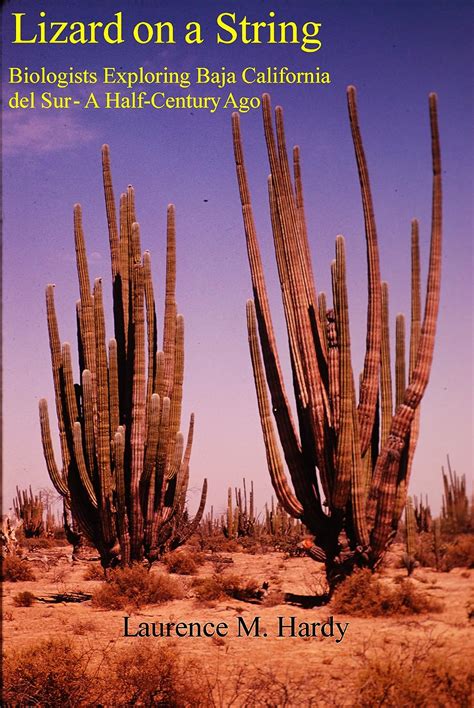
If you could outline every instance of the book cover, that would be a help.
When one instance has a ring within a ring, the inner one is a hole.
[[[344,0],[313,2],[100,2],[11,0],[2,4],[2,280],[3,398],[2,619],[6,705],[111,705],[216,706],[371,705],[468,705],[472,697],[473,533],[472,480],[472,8],[468,2]]]

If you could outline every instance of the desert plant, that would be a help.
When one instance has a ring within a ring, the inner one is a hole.
[[[226,596],[243,601],[247,601],[255,598],[258,594],[259,583],[255,580],[251,578],[244,578],[235,574],[225,574],[217,573],[212,576],[205,576],[194,579],[193,584],[193,588],[197,598],[204,601],[223,599]]]
[[[182,598],[183,592],[180,583],[167,575],[151,573],[143,565],[135,564],[131,566],[110,570],[107,580],[94,594],[92,601],[95,606],[105,609],[122,609],[130,607],[136,608],[150,604],[159,604],[173,599]]]
[[[406,547],[406,551],[403,555],[402,559],[403,563],[407,570],[409,577],[416,566],[417,544],[418,546],[416,518],[413,503],[411,497],[408,497],[406,502],[405,511],[405,525]]]
[[[91,651],[78,650],[69,639],[57,638],[26,646],[23,650],[7,652],[3,664],[3,699],[8,705],[35,706],[72,708],[89,701],[93,704],[100,703],[99,686],[97,679],[98,670],[91,670]]]
[[[361,376],[358,406],[352,372],[344,238],[336,238],[336,257],[332,264],[333,307],[328,309],[325,294],[316,295],[305,219],[299,149],[293,151],[294,182],[290,173],[281,108],[276,108],[276,141],[273,128],[269,95],[263,97],[264,128],[271,171],[268,183],[271,221],[288,336],[299,430],[298,434],[286,393],[277,350],[250,197],[242,147],[238,114],[233,115],[234,151],[252,281],[254,300],[247,303],[248,335],[262,429],[271,479],[279,501],[288,513],[302,521],[314,536],[319,557],[325,560],[328,579],[332,588],[357,566],[374,568],[379,564],[396,531],[403,508],[418,432],[419,405],[427,385],[432,361],[439,300],[441,264],[441,173],[436,96],[431,94],[429,100],[432,142],[433,194],[431,245],[425,312],[421,327],[419,241],[417,221],[412,222],[412,305],[408,387],[405,380],[403,319],[397,320],[396,409],[393,413],[388,331],[388,286],[381,283],[377,237],[368,172],[357,115],[355,88],[349,87],[347,95],[351,128],[359,174],[366,232],[368,271],[367,347],[363,372]],[[272,410],[294,491],[288,485],[270,411]]]
[[[27,581],[32,581],[36,579],[26,560],[23,559],[16,555],[10,555],[1,559],[1,577],[2,581],[16,582]]]
[[[33,495],[31,485],[28,490],[20,490],[17,485],[16,490],[16,496],[13,501],[14,510],[18,520],[22,520],[22,528],[26,538],[38,537],[44,532],[43,516],[43,504],[41,499],[41,495]]]
[[[0,529],[0,549],[2,558],[11,555],[15,555],[18,551],[19,541],[16,533],[21,530],[21,524],[23,523],[16,518],[11,518],[7,515],[2,515]]]
[[[62,464],[61,472],[54,458],[46,399],[40,400],[40,418],[44,455],[51,480],[70,508],[73,521],[98,550],[104,567],[138,561],[144,556],[152,563],[167,549],[182,544],[198,525],[205,505],[207,484],[204,480],[199,509],[193,521],[189,521],[185,507],[194,422],[191,416],[185,450],[180,425],[184,367],[184,319],[177,312],[175,296],[176,269],[175,206],[169,205],[167,215],[167,244],[163,350],[158,352],[158,334],[149,251],[142,254],[139,225],[136,221],[134,189],[130,187],[121,195],[118,224],[110,167],[109,148],[105,145],[102,150],[103,178],[112,268],[114,336],[107,348],[101,279],[96,279],[91,292],[80,204],[74,206],[74,230],[80,298],[77,304],[77,326],[80,378],[74,385],[70,343],[61,345],[54,302],[54,285],[46,287],[46,306]]]
[[[428,501],[428,496],[425,494],[425,501],[423,501],[423,495],[419,498],[415,495],[413,500],[414,506],[414,511],[416,522],[418,532],[430,532],[432,528],[432,523],[433,523],[431,511]]]
[[[177,646],[142,646],[125,648],[115,654],[109,663],[111,679],[108,700],[110,705],[173,706],[200,706],[205,704],[204,695],[205,688],[202,667],[188,659],[184,660],[177,648]]]
[[[16,594],[13,598],[13,602],[16,607],[31,607],[35,600],[36,599],[34,594],[28,591],[24,591]]]
[[[169,572],[182,575],[192,575],[196,573],[199,565],[200,565],[205,561],[202,553],[179,551],[166,554],[163,559],[163,560]]]
[[[104,569],[100,565],[95,563],[90,563],[86,568],[83,575],[83,579],[87,581],[100,581],[105,579]]]
[[[473,529],[473,516],[466,490],[466,480],[465,475],[458,476],[455,470],[452,469],[449,456],[447,454],[447,470],[442,466],[442,473],[444,493],[442,499],[441,530],[445,533],[454,535],[460,533],[464,533]]]
[[[443,545],[440,565],[442,570],[448,571],[456,567],[474,568],[474,535],[470,534],[460,534],[450,541]]]
[[[332,601],[332,609],[336,612],[350,614],[356,616],[373,616],[407,614],[418,614],[428,612],[440,612],[443,608],[441,604],[426,594],[416,589],[412,581],[403,578],[398,584],[391,586],[373,575],[370,569],[358,569],[354,574],[348,577],[339,585],[334,593]]]
[[[391,644],[382,649],[378,647],[359,656],[360,670],[357,675],[357,682],[354,688],[358,696],[357,705],[361,708],[371,708],[375,706],[383,706],[387,708],[397,708],[401,706],[418,706],[422,708],[444,708],[448,706],[467,708],[472,704],[472,693],[474,686],[474,675],[471,667],[466,659],[449,652],[443,645],[442,639],[427,635],[425,640],[415,643],[407,642],[395,647]]]
[[[199,540],[201,547],[211,550],[244,550],[252,552],[267,547],[291,552],[296,551],[298,544],[306,533],[305,529],[301,521],[289,515],[281,505],[272,498],[270,506],[265,504],[263,515],[256,512],[253,490],[253,482],[250,483],[250,491],[247,497],[247,486],[244,478],[242,488],[235,487],[233,497],[232,488],[228,488],[227,499],[227,507],[225,513],[215,517],[213,506],[208,514],[204,517],[199,529]],[[235,549],[231,546],[237,542]],[[223,537],[227,540],[223,544]]]

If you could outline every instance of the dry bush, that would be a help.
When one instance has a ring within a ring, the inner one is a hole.
[[[334,612],[349,614],[356,616],[371,616],[405,614],[417,614],[427,612],[440,612],[443,608],[439,602],[416,589],[411,581],[402,578],[394,588],[374,576],[368,568],[354,572],[336,589],[332,601],[332,608]]]
[[[97,625],[95,622],[88,620],[79,620],[73,624],[71,628],[74,635],[78,635],[82,636],[84,635],[91,634],[97,630]]]
[[[229,553],[242,551],[243,549],[242,545],[236,540],[232,539],[228,539],[222,534],[211,536],[200,535],[198,539],[201,551],[209,551],[214,553],[225,552]]]
[[[371,708],[375,706],[383,706],[389,708],[398,708],[402,706],[416,706],[420,708],[445,708],[450,707],[469,708],[472,704],[474,684],[474,674],[467,661],[448,654],[436,640],[428,636],[425,641],[417,642],[416,646],[408,644],[381,650],[371,656],[361,656],[361,669],[357,678],[358,707]]]
[[[197,598],[204,601],[221,599],[227,596],[238,600],[245,601],[255,598],[255,594],[259,587],[258,581],[251,579],[243,579],[237,575],[234,574],[230,575],[215,575],[196,578],[193,583],[193,587]]]
[[[1,577],[2,581],[16,582],[23,581],[34,581],[35,577],[26,561],[17,556],[11,555],[13,556],[7,556],[1,560]]]
[[[211,576],[199,577],[193,580],[193,588],[197,599],[204,601],[217,600],[222,599],[225,595],[220,577],[220,576]]]
[[[433,533],[423,532],[417,535],[417,544],[415,556],[416,561],[423,567],[437,568],[438,564],[434,547]]]
[[[94,594],[92,602],[95,606],[105,609],[123,609],[129,607],[139,608],[144,605],[153,604],[159,604],[166,601],[183,597],[183,589],[178,581],[166,575],[149,573],[144,566],[137,564],[127,568],[114,570],[110,572],[105,583]]]
[[[94,581],[105,580],[105,574],[104,570],[100,564],[94,563],[90,563],[86,568],[82,578],[87,581]]]
[[[446,543],[444,547],[441,563],[442,570],[448,571],[456,567],[474,568],[474,534],[461,534],[455,538],[452,542]]]
[[[16,594],[13,598],[13,602],[15,606],[20,607],[31,607],[36,598],[34,594],[28,591],[24,591]]]
[[[184,661],[175,645],[153,646],[140,644],[119,651],[112,657],[108,667],[110,674],[110,690],[107,696],[107,705],[125,705],[160,706],[173,708],[205,706],[205,688],[202,676],[202,668],[188,659]]]
[[[259,587],[259,583],[253,579],[243,579],[237,575],[233,574],[231,575],[223,575],[221,578],[222,585],[224,593],[230,597],[238,600],[245,601],[255,598],[255,595]]]
[[[163,560],[169,572],[182,575],[193,575],[197,572],[198,566],[204,562],[204,557],[202,553],[191,553],[183,551],[175,551],[164,556]]]
[[[13,706],[30,706],[39,705],[43,708],[74,708],[88,700],[87,705],[96,704],[95,699],[100,698],[94,694],[100,689],[97,681],[93,681],[89,670],[90,653],[79,650],[67,639],[49,639],[38,644],[28,646],[19,651],[6,653],[3,664],[3,702]]]

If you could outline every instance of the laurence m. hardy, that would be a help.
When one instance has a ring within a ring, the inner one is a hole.
[[[141,621],[127,616],[123,617],[123,637],[170,637],[177,638],[186,637],[205,638],[234,636],[243,638],[252,637],[258,638],[275,637],[332,639],[338,644],[344,639],[349,623],[337,622],[333,616],[329,616],[323,621],[302,621],[295,616],[278,616],[265,619],[265,624],[261,616],[245,617],[239,615],[230,622],[194,621],[179,620],[174,622],[160,620],[152,621]]]

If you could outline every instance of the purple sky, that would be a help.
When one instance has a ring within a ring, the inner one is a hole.
[[[427,96],[430,91],[438,92],[444,187],[444,245],[441,307],[432,376],[422,406],[421,431],[410,492],[427,492],[436,511],[441,500],[441,466],[448,451],[454,468],[470,477],[472,468],[472,165],[471,11],[469,2],[324,1],[320,2],[206,2],[204,9],[192,2],[124,2],[101,2],[99,11],[85,2],[8,2],[3,5],[3,97],[49,87],[8,86],[8,68],[98,70],[107,65],[134,71],[140,64],[151,70],[192,70],[198,66],[239,71],[246,66],[287,66],[293,70],[330,71],[331,85],[305,86],[228,87],[238,95],[258,95],[265,90],[284,107],[289,145],[300,144],[310,237],[318,289],[329,291],[335,235],[342,232],[347,239],[351,325],[356,373],[362,365],[365,334],[366,276],[362,210],[346,109],[345,88],[349,83],[357,86],[360,117],[372,184],[380,246],[382,277],[389,281],[392,333],[397,312],[409,313],[410,218],[420,219],[423,277],[427,269],[431,200],[430,149]],[[9,507],[15,485],[41,487],[49,484],[41,447],[37,407],[43,395],[54,410],[43,286],[54,281],[61,339],[75,343],[75,301],[78,296],[72,228],[72,204],[81,202],[92,277],[103,276],[105,293],[110,295],[108,242],[100,173],[100,145],[110,143],[116,194],[130,183],[135,186],[143,247],[152,251],[158,309],[162,308],[166,204],[177,205],[178,303],[186,324],[186,366],[184,420],[195,410],[196,431],[190,482],[195,490],[205,475],[210,480],[209,506],[224,507],[227,486],[254,479],[259,507],[271,494],[246,339],[245,306],[251,290],[231,142],[230,110],[200,111],[40,110],[16,111],[3,107],[4,309],[4,473],[5,507]],[[26,33],[38,22],[38,7],[55,20],[109,20],[122,9],[128,41],[119,46],[12,45],[12,12],[27,12]],[[264,22],[274,9],[277,21],[321,21],[321,50],[304,54],[297,45],[215,45],[215,17],[224,10]],[[241,120],[255,212],[282,356],[287,356],[266,204],[267,161],[259,109],[242,116]],[[137,45],[130,37],[129,29],[138,21],[173,20],[177,29],[176,45]],[[198,46],[184,44],[180,30],[190,19],[201,22],[206,42]],[[168,85],[166,94],[226,95],[213,86],[184,90]],[[54,93],[83,98],[89,87],[73,86]],[[89,88],[103,95],[101,84]]]

